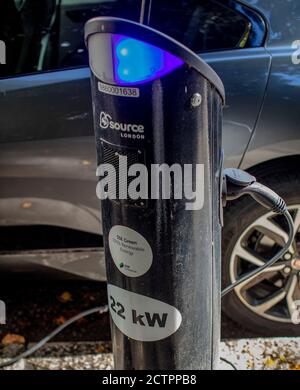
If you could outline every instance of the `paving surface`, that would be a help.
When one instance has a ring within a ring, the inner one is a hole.
[[[245,339],[222,342],[220,349],[220,355],[235,365],[237,369],[250,370],[300,370],[300,338],[281,338],[265,339],[260,338],[258,339]],[[223,369],[231,368],[223,362],[220,366]]]
[[[239,370],[300,370],[300,338],[277,338],[275,339],[245,339],[222,342],[220,348],[220,355],[232,363]],[[81,342],[79,343],[50,343],[31,357],[25,360],[22,360],[5,369],[14,370],[82,370],[88,369],[97,370],[109,370],[113,369],[113,361],[110,343],[104,342]],[[220,362],[219,370],[232,370],[233,368],[225,362]],[[0,362],[6,361],[2,358]]]

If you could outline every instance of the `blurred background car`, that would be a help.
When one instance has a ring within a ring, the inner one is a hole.
[[[6,65],[0,65],[0,269],[2,277],[34,275],[58,278],[82,278],[105,281],[105,269],[102,244],[99,202],[96,196],[95,154],[89,78],[88,57],[83,38],[83,30],[86,20],[96,16],[114,16],[139,21],[142,0],[2,0],[0,6],[0,39],[6,43]],[[146,23],[184,43],[210,64],[220,76],[226,88],[226,103],[224,114],[223,146],[226,158],[224,165],[246,169],[285,198],[293,215],[297,233],[291,253],[262,275],[239,287],[223,301],[223,310],[237,323],[267,335],[300,335],[300,327],[292,322],[293,302],[300,299],[300,235],[300,154],[299,109],[300,65],[292,64],[293,42],[300,38],[300,3],[289,0],[247,0],[153,0],[146,2]],[[223,284],[227,285],[238,277],[264,262],[276,253],[287,237],[286,226],[281,218],[268,213],[249,199],[244,198],[228,206],[225,211],[225,226],[223,230]]]

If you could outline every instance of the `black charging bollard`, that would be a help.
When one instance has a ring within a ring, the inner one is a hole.
[[[90,58],[95,131],[97,147],[98,173],[101,177],[99,190],[102,197],[102,216],[114,358],[116,369],[214,369],[218,359],[220,316],[220,254],[221,216],[220,194],[222,162],[221,145],[221,127],[224,92],[222,82],[210,67],[191,51],[172,39],[146,26],[116,18],[94,18],[85,25],[85,36]]]

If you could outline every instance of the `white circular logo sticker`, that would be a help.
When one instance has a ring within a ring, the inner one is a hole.
[[[117,225],[112,227],[109,233],[109,246],[111,255],[115,264],[124,275],[131,277],[137,277],[146,273],[152,265],[153,257],[152,249],[146,239],[140,234],[134,230],[124,226]]]

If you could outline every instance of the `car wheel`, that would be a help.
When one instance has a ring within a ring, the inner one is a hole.
[[[239,286],[225,297],[222,302],[223,310],[227,316],[244,327],[260,335],[275,336],[285,336],[300,335],[300,172],[280,172],[274,175],[274,172],[259,179],[284,198],[294,219],[295,238],[290,251],[273,266],[260,275]],[[225,208],[225,225],[223,230],[222,277],[223,288],[246,273],[256,268],[275,255],[287,240],[287,225],[284,217],[275,214],[264,209],[248,197],[244,197]]]

